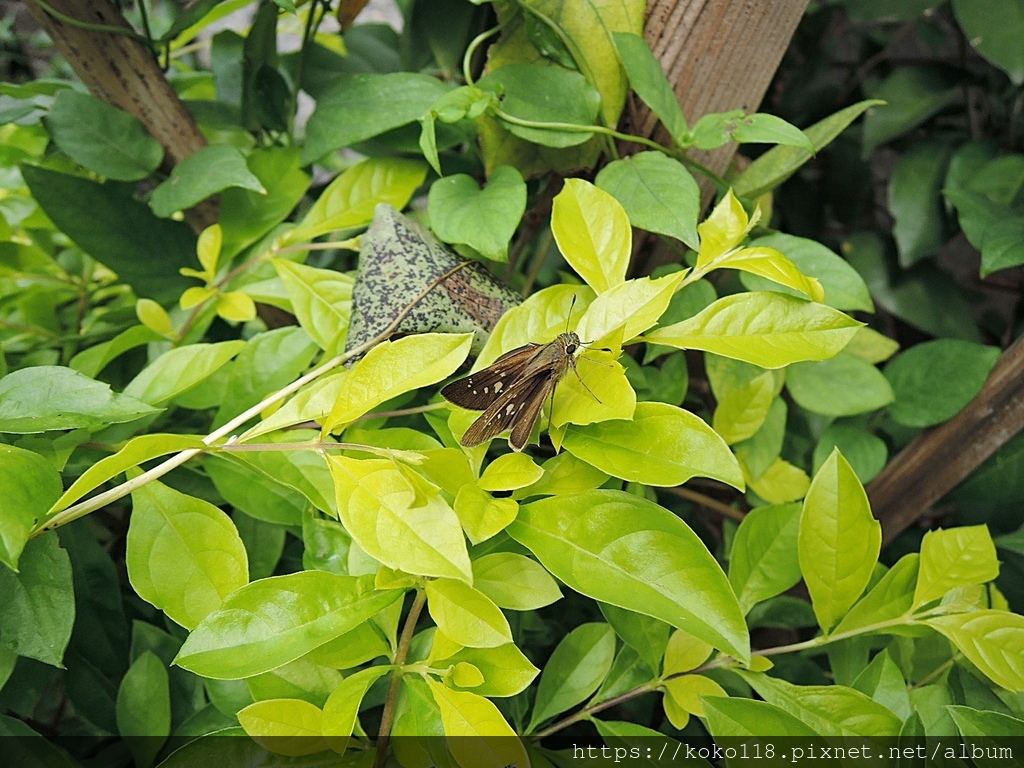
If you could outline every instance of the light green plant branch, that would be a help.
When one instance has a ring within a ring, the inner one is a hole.
[[[321,376],[350,360],[360,356],[395,332],[408,315],[432,290],[449,277],[471,262],[461,262],[436,278],[398,314],[392,322],[374,338],[348,352],[334,357],[285,387],[271,394],[202,439],[203,444],[211,448],[220,440],[251,419],[257,417],[267,408],[279,402]],[[192,448],[180,452],[144,473],[96,496],[67,508],[37,525],[32,532],[31,537],[73,521],[131,493],[152,480],[157,479],[201,453],[204,449]]]
[[[464,54],[462,62],[463,77],[466,85],[473,85],[474,83],[471,70],[472,60],[477,48],[485,41],[489,38],[499,33],[504,27],[507,22],[502,22],[494,27],[481,33],[470,42]]]

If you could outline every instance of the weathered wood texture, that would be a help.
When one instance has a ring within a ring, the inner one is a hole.
[[[930,507],[961,482],[977,467],[1024,428],[1024,337],[1021,337],[1005,351],[981,391],[967,407],[949,421],[919,436],[893,459],[867,489],[874,513],[882,523],[884,541],[889,542],[928,511]]]
[[[173,90],[149,50],[140,42],[128,36],[104,30],[87,29],[68,22],[50,13],[34,0],[25,0],[26,7],[92,94],[106,102],[130,113],[140,120],[149,132],[165,149],[165,169],[169,169],[207,144],[195,122]],[[47,4],[61,15],[87,24],[131,30],[130,26],[109,0],[48,0]],[[211,203],[187,212],[189,223],[197,231],[216,221],[216,206]]]
[[[685,115],[691,126],[704,114],[739,109],[749,112],[756,111],[787,48],[798,23],[808,4],[807,0],[649,0],[647,7],[645,37],[662,66],[678,97]],[[657,118],[642,104],[630,121],[630,131],[667,144],[670,138],[656,124]],[[692,152],[692,158],[720,175],[726,170],[735,151],[735,143],[710,152]],[[713,185],[699,178],[706,204],[714,191]]]

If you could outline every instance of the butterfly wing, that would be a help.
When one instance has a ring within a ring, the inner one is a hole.
[[[520,451],[525,445],[540,414],[547,396],[557,381],[556,371],[546,370],[516,382],[501,394],[468,429],[460,441],[463,446],[472,447],[483,443],[511,428],[512,434],[509,441],[513,450]]]
[[[493,404],[517,382],[545,345],[527,344],[503,355],[486,368],[450,383],[441,390],[441,395],[450,402],[471,410],[484,410]]]

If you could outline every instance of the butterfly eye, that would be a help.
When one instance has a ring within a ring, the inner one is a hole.
[[[566,345],[566,352],[571,355],[574,354],[578,347],[578,345],[574,343],[570,343]]]

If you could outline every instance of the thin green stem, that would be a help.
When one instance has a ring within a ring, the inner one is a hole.
[[[502,22],[494,27],[479,34],[469,43],[463,57],[462,64],[463,77],[466,85],[473,85],[474,83],[471,70],[473,57],[478,47],[489,38],[499,33],[503,28],[507,22]]]
[[[653,692],[657,690],[656,683],[652,681],[613,698],[585,708],[562,720],[555,723],[548,727],[537,732],[530,737],[532,741],[538,741],[571,725],[581,721],[589,719],[592,715],[620,704],[642,695]]]
[[[425,591],[417,590],[403,629],[393,661],[395,668],[391,675],[385,701],[378,735],[377,748],[374,764],[375,768],[382,768],[386,763],[390,737],[393,724],[403,666],[407,658],[418,620],[426,603]]]
[[[211,447],[239,427],[260,414],[267,408],[279,402],[321,376],[347,362],[362,355],[374,346],[392,335],[415,307],[435,288],[450,276],[471,262],[466,261],[458,264],[433,280],[409,303],[381,333],[350,351],[332,358],[290,384],[265,398],[202,439],[205,446]],[[33,529],[32,536],[68,523],[129,494],[151,480],[157,479],[201,453],[203,449],[194,448],[184,450],[144,473],[92,498],[62,510]]]
[[[43,0],[34,0],[49,15],[70,26],[96,32],[104,32],[128,37],[150,47],[150,40],[132,29],[119,26],[94,24],[70,17],[54,8]]]

